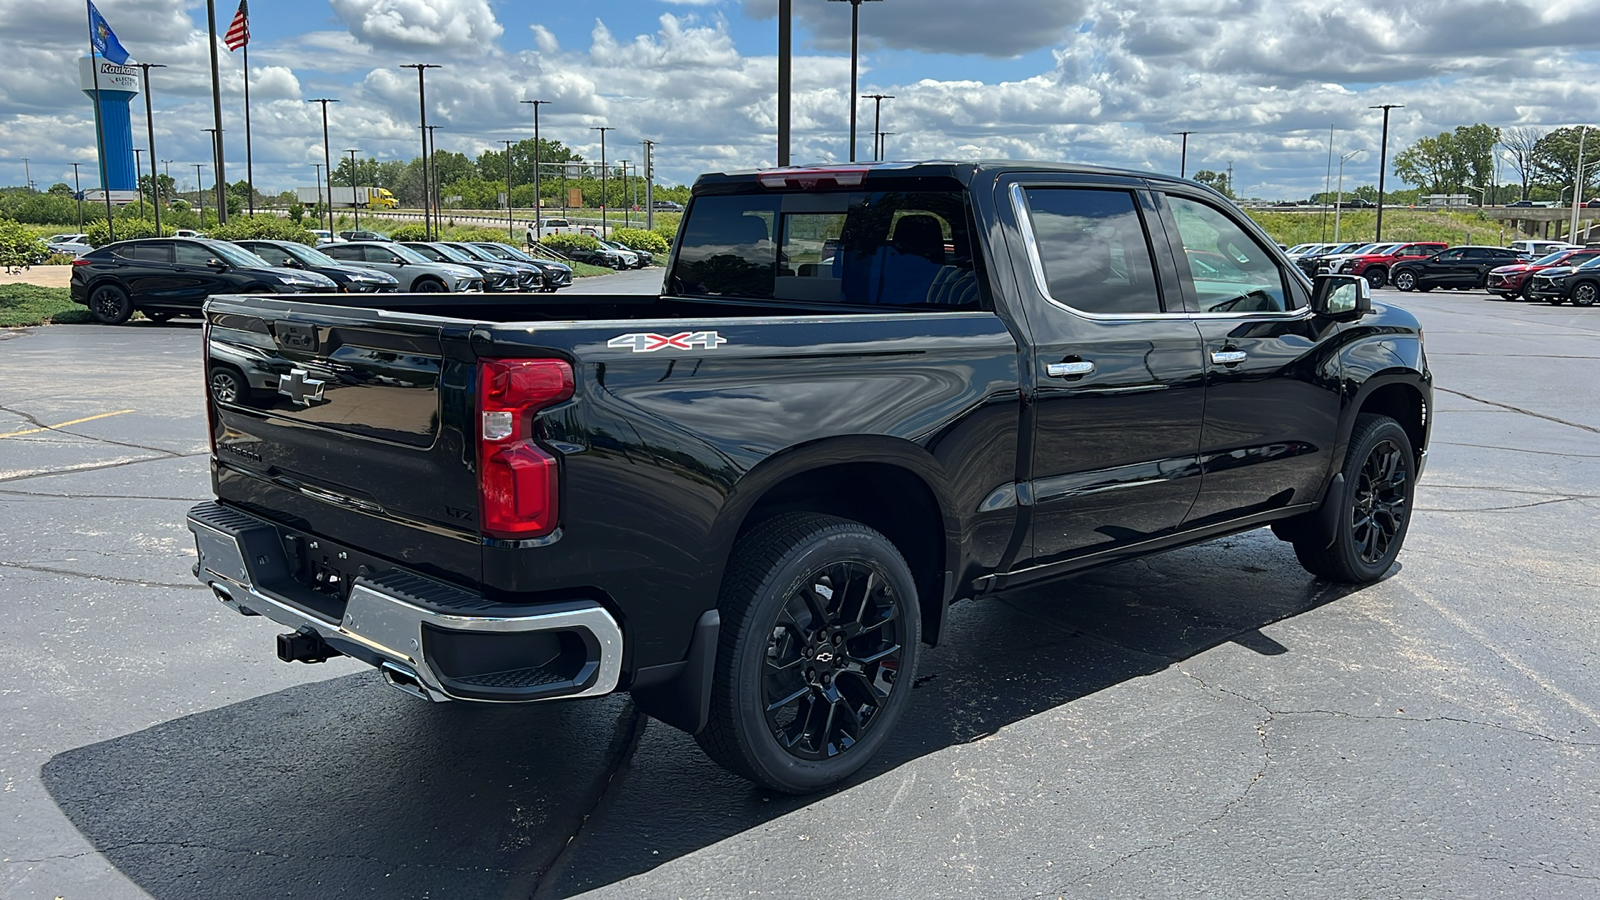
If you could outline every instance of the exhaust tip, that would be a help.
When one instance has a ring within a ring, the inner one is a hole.
[[[432,702],[442,702],[449,699],[438,695],[423,685],[415,673],[391,662],[383,662],[379,668],[385,683],[411,696]]]

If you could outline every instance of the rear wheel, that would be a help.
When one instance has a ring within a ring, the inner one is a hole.
[[[89,299],[89,310],[93,319],[100,324],[115,325],[123,324],[132,316],[133,309],[129,295],[120,287],[113,284],[105,284],[95,288],[91,293]]]
[[[1575,285],[1571,292],[1571,300],[1575,306],[1587,307],[1595,304],[1600,292],[1597,288],[1595,283],[1586,281]]]
[[[1384,286],[1387,280],[1387,271],[1380,267],[1370,267],[1363,274],[1369,284],[1370,288],[1375,290]]]
[[[1408,292],[1417,289],[1417,279],[1416,274],[1408,270],[1403,270],[1395,275],[1393,283],[1395,288],[1403,292]]]
[[[1338,504],[1334,522],[1335,536],[1330,546],[1319,546],[1324,539],[1308,534],[1295,539],[1293,546],[1300,563],[1309,573],[1329,581],[1362,584],[1378,581],[1392,566],[1401,549],[1408,527],[1415,486],[1415,459],[1407,433],[1393,418],[1365,413],[1357,418],[1342,472],[1344,480],[1339,495],[1331,495],[1323,502]]]
[[[809,513],[781,515],[758,526],[737,543],[718,602],[722,622],[708,724],[695,738],[712,759],[734,773],[775,790],[801,794],[835,785],[853,775],[881,748],[908,702],[920,640],[920,618],[916,588],[909,568],[895,546],[880,533],[857,522]]]

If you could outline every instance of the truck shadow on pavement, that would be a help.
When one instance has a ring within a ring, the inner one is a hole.
[[[59,754],[43,766],[43,782],[64,814],[119,871],[155,898],[273,898],[354,893],[376,897],[563,897],[620,881],[819,801],[769,794],[725,773],[700,754],[691,737],[640,716],[625,697],[514,707],[419,703],[361,673],[297,687],[164,723],[144,731]],[[1232,641],[1264,655],[1293,652],[1259,632],[1262,627],[1344,597],[1348,590],[1313,581],[1295,565],[1292,552],[1261,531],[1015,594],[955,605],[944,643],[922,656],[913,704],[886,749],[854,782],[866,782],[941,749],[980,740],[1005,726]]]

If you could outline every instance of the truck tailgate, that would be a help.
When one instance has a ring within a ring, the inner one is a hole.
[[[354,537],[403,563],[456,580],[477,581],[480,566],[475,451],[471,433],[474,360],[467,337],[472,323],[425,316],[254,298],[246,299],[214,298],[207,309],[207,371],[228,367],[241,373],[252,388],[234,402],[212,401],[212,429],[216,450],[216,489],[220,498],[308,532]]]

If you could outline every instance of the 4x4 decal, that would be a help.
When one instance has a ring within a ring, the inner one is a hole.
[[[697,347],[712,350],[728,342],[715,331],[700,331],[698,332],[683,332],[673,335],[664,335],[652,333],[636,333],[622,335],[609,340],[607,346],[616,349],[631,349],[634,353],[651,352],[666,349],[688,350]]]

